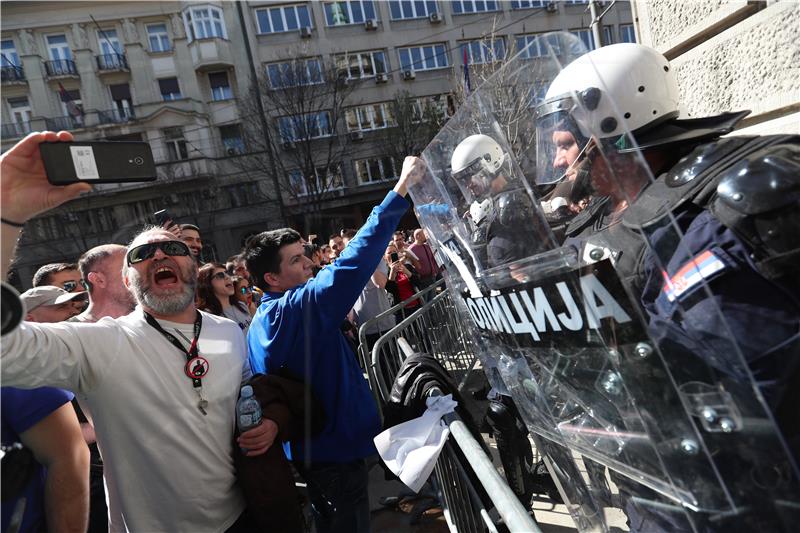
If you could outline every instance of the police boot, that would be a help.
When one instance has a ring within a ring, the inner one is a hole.
[[[526,509],[530,509],[530,503],[534,490],[533,467],[533,457],[527,429],[521,420],[511,398],[504,396],[490,400],[486,418],[493,432],[507,481],[510,487]]]

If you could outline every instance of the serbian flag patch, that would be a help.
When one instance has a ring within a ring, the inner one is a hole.
[[[670,277],[667,273],[662,271],[665,280],[665,284],[663,290],[669,302],[673,302],[687,291],[708,279],[714,274],[726,268],[726,264],[710,250],[706,250],[679,268],[675,274]]]

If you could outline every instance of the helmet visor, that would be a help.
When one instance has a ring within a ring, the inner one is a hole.
[[[544,105],[540,107],[540,114],[537,120],[536,145],[537,155],[536,159],[537,163],[536,182],[539,186],[557,183],[563,180],[574,178],[575,168],[587,148],[588,140],[582,134],[574,120],[570,115],[569,109],[559,108],[550,112]]]

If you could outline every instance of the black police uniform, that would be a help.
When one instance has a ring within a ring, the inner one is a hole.
[[[747,383],[751,371],[791,446],[797,447],[797,417],[789,405],[796,405],[800,354],[800,294],[798,290],[798,252],[800,248],[798,209],[800,202],[800,144],[797,136],[767,136],[763,137],[733,137],[699,145],[679,163],[644,189],[618,220],[609,215],[606,199],[597,199],[567,227],[567,243],[577,247],[583,259],[589,262],[611,258],[626,289],[635,297],[641,296],[641,304],[650,319],[650,335],[654,340],[684,347],[687,359],[697,357],[736,381]],[[625,505],[632,530],[690,530],[681,514]],[[627,504],[633,495],[658,501],[656,493],[611,473]],[[740,348],[748,366],[742,369],[734,356]],[[669,223],[674,217],[683,235],[679,238]],[[690,277],[699,262],[704,275]],[[684,378],[691,381],[692,365],[687,365]],[[727,526],[708,524],[710,531]],[[703,287],[710,286],[710,295]]]

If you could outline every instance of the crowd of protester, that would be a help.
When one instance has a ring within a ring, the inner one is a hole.
[[[355,329],[420,287],[419,258],[405,246],[405,235],[394,230],[407,207],[405,179],[420,172],[420,162],[411,157],[397,186],[372,213],[361,230],[343,230],[326,242],[308,242],[292,229],[267,231],[251,238],[241,252],[224,262],[203,262],[201,227],[176,221],[143,228],[128,245],[106,244],[88,250],[74,263],[51,263],[37,270],[31,288],[20,296],[27,309],[24,323],[3,338],[3,450],[24,449],[35,474],[21,476],[22,486],[3,498],[3,531],[73,530],[78,531],[250,531],[259,529],[251,494],[242,494],[236,470],[266,453],[276,439],[291,442],[285,452],[305,480],[317,531],[369,531],[366,459],[375,453],[372,439],[381,428],[369,387],[347,341],[339,333],[350,323],[352,343]],[[50,186],[37,160],[39,142],[72,139],[67,132],[32,134],[3,155],[3,272],[9,268],[23,222],[87,189],[85,183],[64,187]],[[326,415],[313,433],[297,436],[283,410],[266,410],[261,426],[236,434],[235,403],[242,384],[254,382],[255,372],[303,381]],[[394,317],[388,317],[369,335],[371,340],[394,325]],[[10,453],[3,464],[4,476],[8,465],[23,464]],[[26,198],[25,202],[5,202],[10,197]]]

